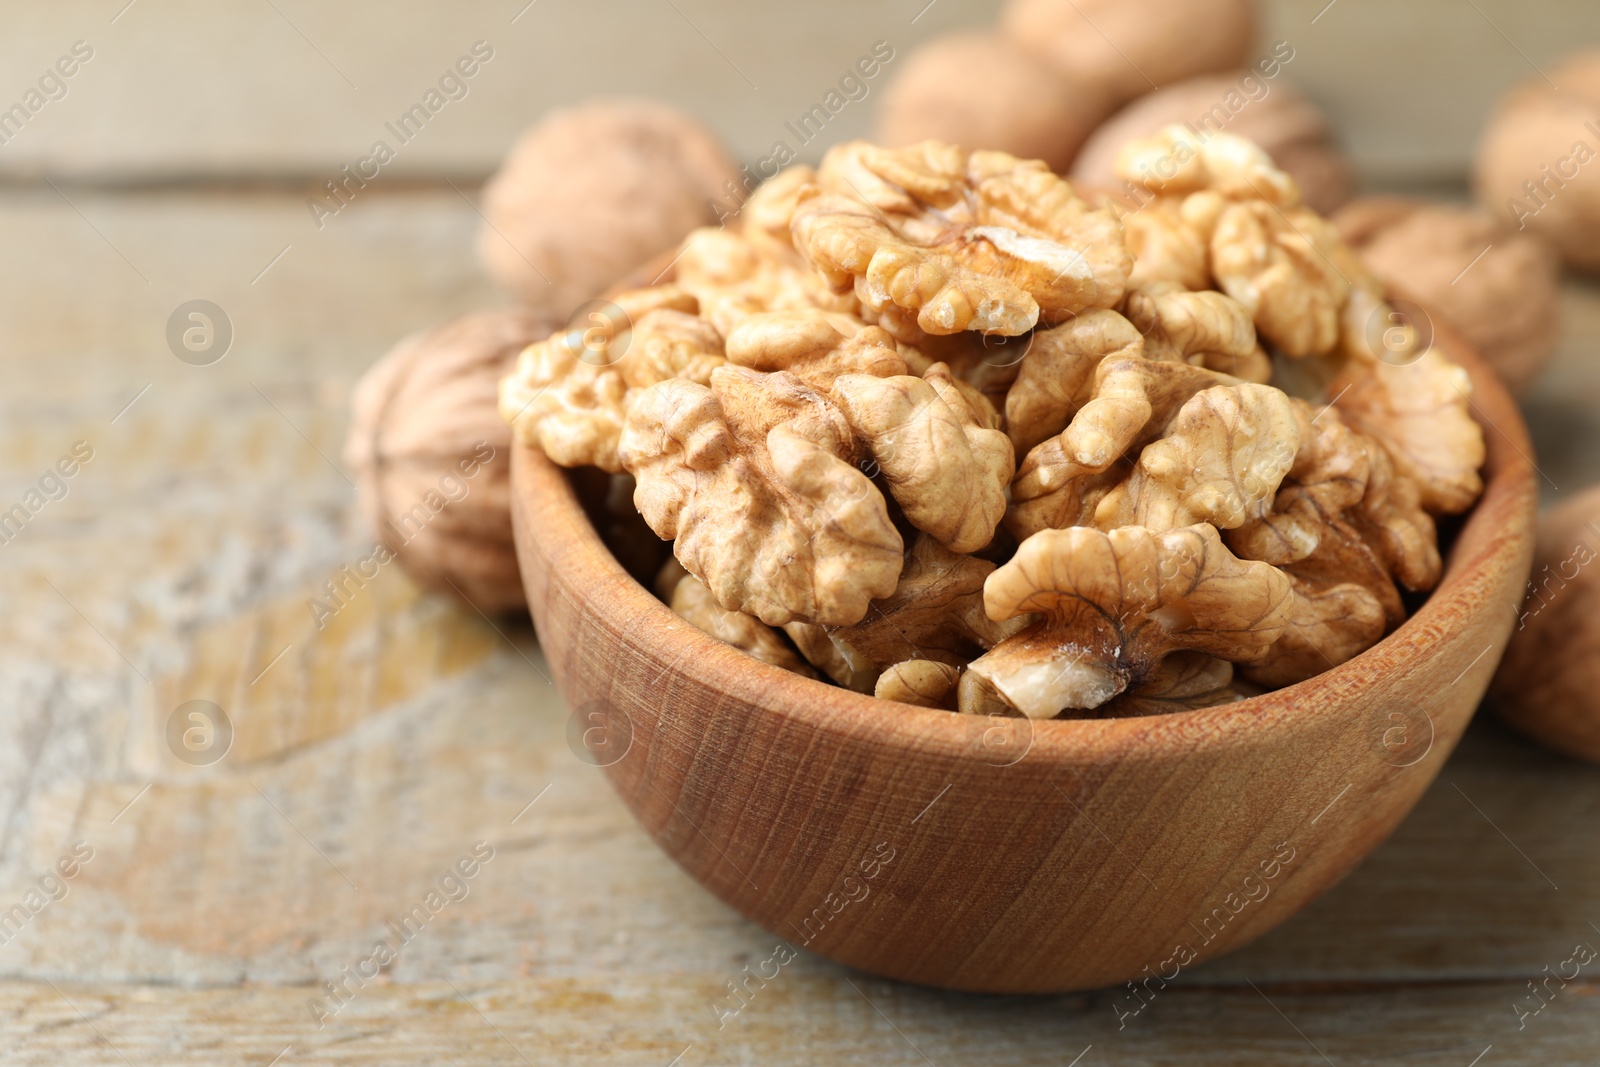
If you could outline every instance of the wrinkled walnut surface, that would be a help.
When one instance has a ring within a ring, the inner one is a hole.
[[[539,446],[554,461],[565,466],[595,466],[615,474],[622,470],[616,451],[629,399],[634,391],[672,378],[705,383],[713,369],[722,363],[722,339],[713,327],[693,314],[696,301],[671,286],[623,293],[611,305],[611,314],[597,312],[592,323],[580,323],[522,351],[514,374],[501,385],[500,412],[522,440]]]
[[[1518,623],[1491,687],[1491,705],[1512,725],[1556,749],[1587,760],[1600,762],[1600,557],[1600,487],[1589,487],[1542,514],[1532,574]]]
[[[361,507],[370,527],[421,585],[461,595],[486,612],[495,613],[523,607],[524,600],[510,524],[509,427],[496,414],[496,388],[523,347],[555,326],[547,314],[509,308],[470,313],[401,343],[365,374],[355,388],[344,458],[356,477]]]
[[[850,626],[824,627],[795,622],[787,629],[808,659],[842,686],[870,692],[880,673],[896,663],[921,658],[961,667],[1020,627],[993,620],[984,611],[983,584],[995,568],[993,563],[952,551],[925,534],[912,544],[894,594],[873,602],[861,622]]]
[[[1560,260],[1552,245],[1536,233],[1518,230],[1484,207],[1432,203],[1395,197],[1374,197],[1354,202],[1339,212],[1333,221],[1370,270],[1386,282],[1400,287],[1455,326],[1513,389],[1521,389],[1539,374],[1552,354],[1560,332]]]
[[[692,228],[713,221],[712,203],[726,198],[740,173],[714,135],[696,120],[670,106],[645,98],[594,101],[554,112],[523,134],[483,192],[484,224],[478,238],[479,255],[489,274],[527,303],[565,319],[581,302],[597,297],[615,280],[682,239]]]
[[[852,289],[865,306],[880,311],[892,307],[915,315],[916,326],[927,334],[946,335],[968,330],[1005,335],[1021,334],[1040,322],[1058,322],[1089,307],[1113,307],[1124,293],[1130,262],[1120,239],[1120,226],[1108,212],[1092,209],[1041,162],[1021,160],[998,151],[967,151],[935,141],[893,150],[855,141],[830,150],[819,171],[819,190],[796,207],[792,225],[796,246],[838,292]]]
[[[1120,152],[1127,189],[1089,204],[1040,164],[930,141],[894,150],[855,141],[832,149],[816,171],[795,167],[754,195],[734,224],[688,237],[671,283],[616,296],[621,314],[530,346],[502,390],[502,408],[522,436],[559,461],[628,471],[640,515],[688,573],[669,593],[675,611],[755,655],[891,701],[989,715],[1108,717],[1181,713],[1298,682],[1358,655],[1406,620],[1405,592],[1431,590],[1442,571],[1435,517],[1465,511],[1480,494],[1484,438],[1472,415],[1470,379],[1431,344],[1431,333],[1386,301],[1382,284],[1331,224],[1302,203],[1299,185],[1254,144],[1223,133],[1202,140],[1170,126]]]
[[[1255,5],[1248,0],[1008,0],[1001,12],[1001,27],[1017,44],[1062,70],[1111,89],[1120,100],[1129,100],[1164,85],[1196,75],[1236,68],[1249,59],[1258,31]]]
[[[668,562],[655,581],[656,590],[674,612],[700,630],[762,661],[806,677],[817,677],[815,673],[779,635],[777,631],[750,615],[723,609],[702,582],[688,574],[674,559]]]
[[[901,62],[887,87],[878,114],[876,140],[896,148],[930,139],[1006,152],[1024,159],[1039,159],[1058,172],[1065,172],[1086,140],[1117,104],[1116,96],[1107,86],[1069,71],[1059,71],[998,32],[964,30],[925,41]]]
[[[1134,525],[1105,533],[1084,527],[1043,531],[1023,541],[1012,560],[994,572],[984,587],[989,615],[1006,619],[1029,612],[1043,618],[971,663],[967,672],[992,689],[998,698],[1030,718],[1051,718],[1065,709],[1091,709],[1150,680],[1168,653],[1185,649],[1244,663],[1261,657],[1283,633],[1289,618],[1290,580],[1269,564],[1239,560],[1227,550],[1213,527],[1203,524],[1160,533]]]
[[[1588,132],[1589,123],[1600,123],[1600,47],[1580,50],[1508,91],[1489,120],[1479,142],[1474,172],[1476,197],[1514,229],[1526,229],[1553,242],[1569,267],[1590,272],[1600,271],[1600,167],[1594,166],[1596,144]],[[1576,148],[1581,140],[1588,155]],[[1571,176],[1559,177],[1557,168]]]
[[[902,538],[890,519],[882,496],[858,467],[862,451],[845,418],[817,391],[787,372],[764,373],[726,365],[713,372],[710,387],[675,378],[643,390],[631,407],[619,450],[622,462],[639,482],[634,501],[657,535],[674,540],[676,558],[728,608],[747,612],[774,626],[797,620],[837,625],[860,621],[870,600],[892,594],[901,566]]]
[[[1101,125],[1083,146],[1072,166],[1070,178],[1088,188],[1117,188],[1116,161],[1120,149],[1128,141],[1150,135],[1171,124],[1189,123],[1208,132],[1225,131],[1259,145],[1277,167],[1296,180],[1308,205],[1321,213],[1332,212],[1350,199],[1354,183],[1352,169],[1321,110],[1284,77],[1268,81],[1255,72],[1241,69],[1163,84],[1163,88],[1146,93]]]

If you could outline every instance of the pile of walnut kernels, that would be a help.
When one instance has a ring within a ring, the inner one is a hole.
[[[501,415],[556,463],[632,476],[638,513],[675,551],[657,589],[686,620],[765,661],[890,700],[973,713],[1087,717],[1149,714],[1214,705],[1311,677],[1366,650],[1405,618],[1401,591],[1435,586],[1442,568],[1433,516],[1465,511],[1478,496],[1484,449],[1465,372],[1391,320],[1380,286],[1260,149],[1224,134],[1197,147],[1175,128],[1124,149],[1119,175],[1147,194],[1117,200],[1080,193],[1041,163],[933,142],[892,150],[857,141],[831,149],[818,169],[793,167],[753,195],[735,228],[703,228],[687,237],[670,283],[618,294],[608,315],[528,347],[501,388]]]

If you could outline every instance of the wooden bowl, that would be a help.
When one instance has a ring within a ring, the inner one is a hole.
[[[549,664],[574,713],[571,735],[595,751],[617,791],[658,845],[705,887],[783,941],[875,974],[944,988],[1007,993],[1067,991],[1175,974],[1276,927],[1345,875],[1395,828],[1436,775],[1471,718],[1508,639],[1530,566],[1535,500],[1532,448],[1518,411],[1498,380],[1460,340],[1441,330],[1438,340],[1473,376],[1474,409],[1488,437],[1487,492],[1454,537],[1442,583],[1404,625],[1368,652],[1307,682],[1228,706],[1150,718],[1078,721],[977,718],[883,702],[767,666],[685,624],[623,571],[593,530],[563,473],[527,446],[515,448],[513,501],[518,552],[529,603]]]

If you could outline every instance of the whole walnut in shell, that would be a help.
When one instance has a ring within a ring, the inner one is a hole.
[[[673,246],[695,227],[716,221],[715,205],[739,186],[740,174],[715,136],[695,120],[664,104],[642,99],[601,100],[554,112],[523,134],[483,193],[484,224],[477,241],[480,257],[491,277],[530,304],[563,317],[639,265]]]
[[[1527,385],[1547,363],[1558,340],[1560,320],[1560,261],[1550,244],[1530,231],[1519,232],[1488,210],[1477,206],[1437,204],[1401,197],[1373,197],[1351,203],[1332,220],[1371,272],[1441,315],[1473,344],[1515,390]]]
[[[514,548],[509,505],[510,428],[497,411],[497,385],[525,346],[550,332],[557,323],[528,309],[507,308],[470,313],[403,341],[365,374],[355,388],[344,459],[356,476],[361,507],[371,528],[422,586],[458,593],[484,612],[495,613],[522,607],[525,602]]]
[[[1007,152],[1025,159],[1041,159],[1057,171],[1065,171],[1088,136],[1117,103],[1107,86],[1055,69],[997,32],[962,31],[928,41],[907,57],[886,92],[877,119],[877,141],[891,146],[910,145],[929,139]]]
[[[1059,70],[1105,87],[1121,102],[1187,77],[1241,67],[1251,52],[1257,32],[1257,12],[1253,0],[1008,0],[1001,12],[1001,29],[1021,47],[1035,53]]]
[[[1475,184],[1479,199],[1519,230],[1530,230],[1553,241],[1569,266],[1590,271],[1600,270],[1600,118],[1600,48],[1574,54],[1543,75],[1530,79],[1504,96],[1481,138],[1476,159]]]
[[[1325,214],[1349,200],[1353,190],[1352,169],[1322,112],[1299,90],[1281,78],[1269,80],[1252,70],[1237,70],[1179,81],[1143,95],[1105,122],[1085,143],[1071,170],[1071,180],[1093,188],[1111,189],[1118,185],[1116,170],[1118,153],[1127,141],[1150,136],[1169,124],[1190,124],[1203,134],[1224,131],[1253,141],[1269,155],[1276,166],[1297,180],[1306,205]]]
[[[1542,515],[1532,575],[1517,626],[1491,687],[1491,704],[1508,723],[1554,749],[1589,761],[1600,762],[1600,562],[1600,486],[1592,486]]]

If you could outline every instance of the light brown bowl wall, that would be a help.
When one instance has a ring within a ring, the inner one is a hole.
[[[525,587],[545,653],[570,706],[605,701],[631,721],[632,748],[606,771],[618,792],[659,846],[716,895],[787,942],[876,974],[948,988],[1002,992],[1064,991],[1109,985],[1149,973],[1171,974],[1251,940],[1285,920],[1341,878],[1393,830],[1433,779],[1473,714],[1507,641],[1529,569],[1535,499],[1532,448],[1516,408],[1492,373],[1455,337],[1442,330],[1437,341],[1470,370],[1488,445],[1487,490],[1454,542],[1443,582],[1412,619],[1370,651],[1308,682],[1233,705],[1171,716],[1101,721],[992,720],[884,703],[762,664],[686,625],[622,570],[595,535],[561,471],[526,446],[514,454],[516,532]]]

